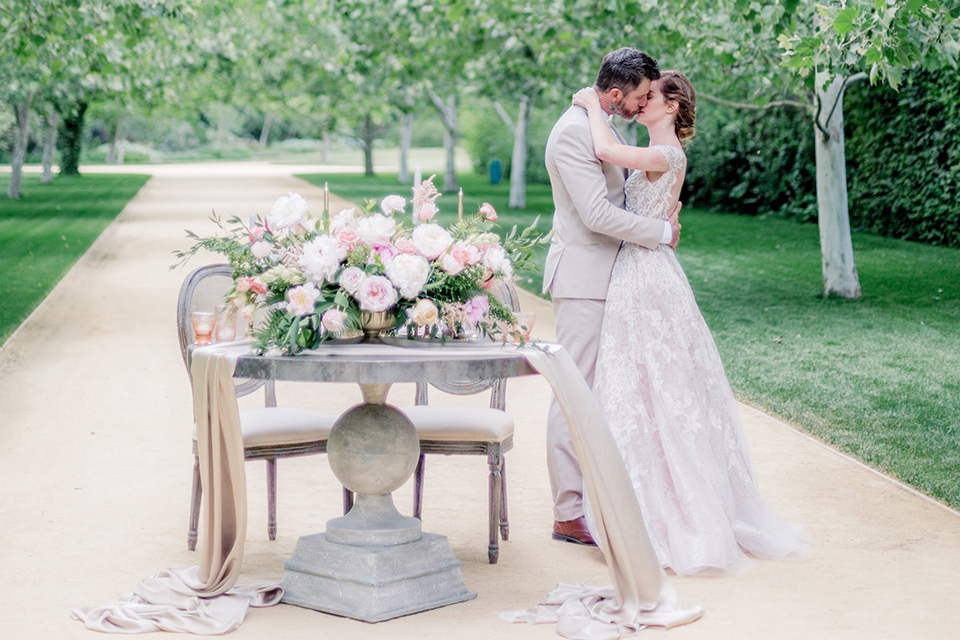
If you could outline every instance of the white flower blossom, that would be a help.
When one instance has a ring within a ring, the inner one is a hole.
[[[395,232],[395,222],[392,218],[378,214],[374,214],[361,220],[356,227],[362,241],[368,244],[377,245],[389,245],[392,238]]]
[[[366,278],[366,272],[362,269],[358,267],[348,267],[342,271],[338,281],[339,286],[345,290],[348,294],[353,295],[358,291],[363,282]]]
[[[317,238],[303,245],[303,252],[298,261],[303,270],[306,277],[309,281],[320,284],[326,281],[333,282],[340,263],[346,257],[346,249],[334,238],[324,235]]]
[[[382,213],[388,216],[396,212],[402,212],[406,205],[406,199],[398,195],[389,195],[382,200],[380,205]]]
[[[347,229],[354,229],[356,226],[356,210],[355,206],[350,208],[341,210],[335,217],[332,222],[330,231],[331,235],[335,235],[342,230]]]
[[[436,258],[449,248],[453,241],[451,234],[438,224],[432,223],[426,223],[416,227],[412,234],[412,240],[418,251],[427,258],[432,260]]]
[[[430,268],[428,261],[420,256],[401,254],[393,258],[385,267],[386,274],[391,281],[398,289],[402,297],[413,300],[422,290],[429,278]]]
[[[305,220],[307,212],[307,203],[299,194],[291,192],[289,195],[280,197],[274,204],[265,219],[270,230],[275,231],[296,226]]]
[[[499,274],[502,278],[507,279],[511,278],[513,274],[513,268],[504,248],[498,244],[490,247],[485,251],[482,262],[484,266],[493,272]]]

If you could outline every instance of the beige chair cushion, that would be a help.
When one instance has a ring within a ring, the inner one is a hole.
[[[244,447],[256,447],[302,443],[327,439],[337,416],[315,411],[297,408],[275,407],[247,409],[239,411]],[[192,436],[196,439],[196,425]]]
[[[415,426],[420,440],[446,441],[503,442],[514,434],[514,422],[511,416],[503,411],[490,408],[449,407],[433,405],[403,407],[402,411],[408,416]]]

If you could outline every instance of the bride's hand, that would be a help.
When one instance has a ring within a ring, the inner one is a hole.
[[[593,87],[585,87],[578,91],[573,97],[572,104],[583,107],[588,109],[593,106],[600,107],[599,96]]]

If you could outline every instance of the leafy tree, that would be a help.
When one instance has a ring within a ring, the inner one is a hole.
[[[761,3],[744,0],[697,1],[688,7],[678,6],[666,28],[667,40],[688,42],[679,52],[688,66],[730,100],[704,96],[729,105],[760,110],[788,106],[806,109],[814,116],[818,210],[825,295],[856,299],[861,293],[852,249],[847,197],[842,101],[845,89],[857,80],[884,81],[896,90],[904,68],[920,65],[929,68],[957,64],[960,4],[955,0],[849,0],[820,4],[807,0],[777,0]]]

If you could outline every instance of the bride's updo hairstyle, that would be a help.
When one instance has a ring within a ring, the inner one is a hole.
[[[668,103],[675,100],[678,104],[678,108],[675,114],[675,131],[681,143],[685,143],[695,135],[696,106],[696,97],[694,88],[688,78],[678,71],[670,70],[664,70],[659,80],[661,92]]]

